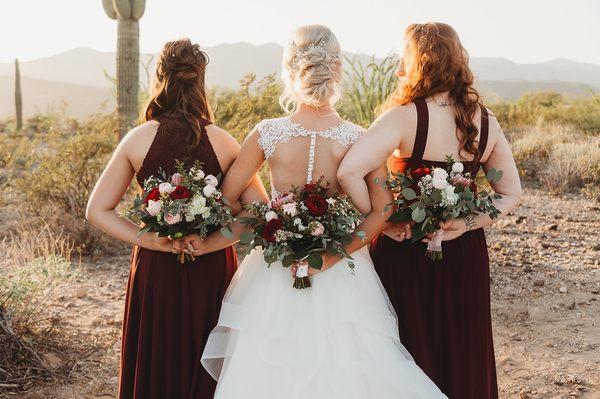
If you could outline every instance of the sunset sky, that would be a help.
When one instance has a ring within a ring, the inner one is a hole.
[[[600,0],[481,0],[477,1],[459,0],[309,0],[295,1],[273,0],[224,0],[204,1],[182,0],[148,0],[145,14],[141,21],[141,48],[143,52],[157,52],[164,41],[188,35],[202,46],[244,41],[256,44],[272,42],[285,44],[294,27],[309,23],[321,23],[330,26],[338,36],[345,50],[381,55],[401,49],[403,29],[412,22],[442,21],[455,27],[472,56],[505,57],[517,62],[537,62],[560,58],[600,64]],[[116,22],[108,19],[104,13],[100,0],[28,0],[10,1],[2,0],[2,12],[0,61],[10,61],[16,57],[27,60],[48,56],[77,47],[89,47],[104,51],[114,51],[116,40]]]

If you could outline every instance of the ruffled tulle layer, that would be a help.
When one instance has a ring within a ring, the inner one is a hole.
[[[353,254],[355,266],[353,271],[344,260],[327,271],[312,277],[312,288],[301,290],[293,289],[290,271],[275,263],[268,267],[260,250],[256,250],[246,257],[233,280],[224,299],[218,326],[211,333],[202,357],[202,363],[211,375],[219,381],[215,399],[270,399],[320,398],[334,399],[441,398],[445,397],[416,365],[399,340],[396,316],[376,273],[367,250],[363,249]]]

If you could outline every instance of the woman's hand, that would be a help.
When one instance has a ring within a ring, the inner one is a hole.
[[[182,250],[194,256],[200,256],[205,254],[209,252],[205,244],[205,240],[204,240],[197,234],[191,234],[186,236],[181,239],[182,246]]]
[[[165,252],[179,253],[180,252],[175,246],[176,241],[174,241],[167,237],[160,237],[154,233],[148,233],[149,234],[154,234],[152,249],[156,251]]]
[[[446,222],[440,223],[440,228],[443,232],[442,241],[448,241],[453,240],[459,237],[464,234],[467,230],[465,220],[461,218],[459,219],[452,219]],[[427,238],[423,239],[422,241],[427,243],[433,238],[434,234],[429,234]]]
[[[412,237],[412,223],[388,223],[385,228],[383,232],[385,235],[399,242]]]

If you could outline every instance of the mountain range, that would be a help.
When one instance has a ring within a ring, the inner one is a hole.
[[[67,104],[69,113],[75,116],[82,116],[105,109],[113,109],[115,102],[110,90],[112,83],[106,76],[115,76],[115,53],[103,52],[88,48],[77,48],[53,56],[20,63],[25,115],[46,111],[48,107],[57,107],[63,102]],[[519,64],[503,58],[483,58],[473,57],[471,61],[471,66],[478,80],[478,87],[487,98],[514,99],[526,92],[538,90],[553,90],[571,96],[586,96],[593,90],[600,91],[600,65],[577,62],[565,59],[529,64]],[[236,87],[240,79],[249,72],[254,72],[259,78],[279,71],[283,49],[279,44],[254,45],[247,43],[233,43],[204,48],[210,57],[210,63],[206,73],[208,86],[227,87]],[[13,114],[14,63],[0,63],[0,118]],[[156,60],[156,54],[142,54],[141,60],[148,63],[148,71],[151,76]],[[142,68],[140,73],[143,86],[147,84],[146,71]],[[363,54],[358,54],[359,59],[365,63],[372,57]]]

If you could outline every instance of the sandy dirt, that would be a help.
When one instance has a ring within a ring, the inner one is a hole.
[[[492,263],[492,305],[500,398],[600,398],[600,206],[578,196],[550,198],[543,192],[527,189],[520,208],[487,231]],[[56,293],[57,299],[53,309],[73,331],[77,331],[83,345],[91,348],[74,363],[72,375],[68,381],[34,388],[27,394],[11,397],[34,398],[116,398],[122,312],[129,264],[127,255],[97,261],[84,263],[82,272],[75,282]],[[66,355],[57,353],[57,364]]]

